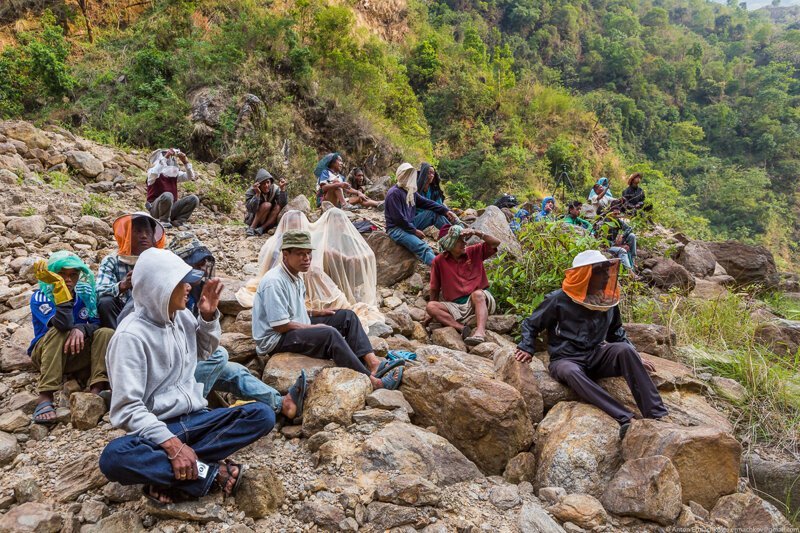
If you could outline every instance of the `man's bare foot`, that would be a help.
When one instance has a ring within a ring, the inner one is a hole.
[[[168,504],[173,503],[172,498],[165,493],[160,491],[159,489],[151,485],[151,486],[146,487],[146,494],[151,498],[162,504]]]
[[[383,383],[381,379],[377,378],[373,375],[370,375],[369,377],[373,387],[373,389],[379,389],[384,387]]]
[[[281,414],[285,416],[290,420],[295,418],[297,410],[297,406],[291,397],[292,396],[288,394],[283,397],[282,402]]]

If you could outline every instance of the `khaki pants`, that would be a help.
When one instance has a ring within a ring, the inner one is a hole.
[[[40,372],[38,383],[38,392],[53,392],[61,389],[64,374],[77,374],[83,377],[89,375],[89,386],[108,381],[105,360],[106,350],[114,331],[108,328],[98,328],[90,338],[86,338],[83,349],[79,354],[67,355],[64,351],[64,345],[68,336],[68,332],[62,332],[52,327],[47,332],[36,344],[31,354],[31,358],[35,369]]]

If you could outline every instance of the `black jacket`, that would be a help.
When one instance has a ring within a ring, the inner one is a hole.
[[[522,322],[522,340],[517,347],[531,354],[535,352],[534,343],[537,336],[541,331],[548,330],[548,351],[552,360],[568,357],[578,357],[590,354],[603,342],[628,342],[623,326],[618,306],[608,311],[594,311],[572,301],[560,288],[547,295],[544,300],[528,319]]]
[[[637,207],[645,203],[645,193],[641,187],[634,188],[630,186],[623,191],[623,198],[628,206],[633,207]]]

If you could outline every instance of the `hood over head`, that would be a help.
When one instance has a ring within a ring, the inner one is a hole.
[[[407,193],[406,202],[407,200],[408,205],[415,205],[414,195],[417,191],[416,169],[409,163],[405,162],[396,169],[396,178],[398,187],[404,189]]]
[[[121,216],[114,221],[112,226],[115,238],[118,245],[118,256],[126,258],[130,264],[135,264],[135,258],[131,255],[132,245],[132,238],[133,220],[143,217],[149,219],[154,230],[154,234],[155,248],[164,248],[166,241],[166,235],[162,224],[145,212],[136,212],[134,213]]]
[[[152,322],[159,325],[164,325],[170,322],[168,310],[172,292],[175,288],[193,269],[179,257],[171,251],[156,248],[152,248],[143,252],[139,257],[133,271],[132,281],[133,287],[132,291],[137,311],[142,313]]]
[[[543,199],[541,203],[541,207],[540,210],[541,214],[545,215],[546,214],[545,207],[548,201],[552,201],[553,205],[553,209],[555,209],[556,205],[556,201],[554,197],[550,196],[548,196]]]

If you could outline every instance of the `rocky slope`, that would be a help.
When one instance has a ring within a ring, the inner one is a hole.
[[[547,353],[539,353],[529,366],[513,360],[515,317],[491,316],[488,342],[468,350],[452,328],[424,330],[425,271],[381,232],[367,238],[378,258],[381,302],[388,326],[371,331],[376,352],[413,348],[419,360],[408,368],[402,390],[372,392],[361,375],[319,361],[281,354],[259,359],[249,338],[250,313],[239,305],[232,294],[254,271],[262,238],[246,239],[235,219],[215,212],[212,200],[206,195],[191,229],[213,250],[228,287],[222,300],[224,343],[233,358],[283,392],[301,365],[314,377],[303,425],[282,427],[236,455],[251,466],[241,494],[230,501],[213,494],[199,502],[156,507],[142,499],[140,489],[107,482],[97,468],[97,455],[108,440],[117,436],[99,399],[78,391],[75,381],[65,383],[58,412],[60,423],[51,430],[29,423],[35,399],[35,378],[25,351],[31,337],[28,302],[33,287],[32,262],[56,249],[74,249],[95,271],[101,258],[115,247],[109,225],[116,215],[141,207],[146,155],[98,145],[57,128],[38,129],[25,122],[0,122],[0,341],[0,531],[163,532],[188,531],[467,531],[659,531],[665,526],[712,528],[789,526],[781,512],[754,493],[740,473],[742,449],[725,414],[716,409],[728,397],[746,394],[738,383],[695,373],[676,359],[674,337],[665,327],[634,323],[627,327],[634,342],[657,369],[653,377],[672,413],[665,422],[636,421],[623,442],[618,439],[616,422],[597,409],[581,402],[546,373]],[[645,274],[657,287],[691,289],[701,298],[724,292],[724,285],[753,274],[725,258],[750,253],[766,262],[759,272],[772,284],[781,281],[762,250],[746,247],[724,252],[697,243],[679,242],[681,251],[673,260],[649,257]],[[477,226],[500,234],[511,252],[520,249],[498,209],[462,214]],[[633,407],[633,400],[621,377],[602,381],[617,399]],[[216,167],[198,165],[202,193],[217,173]],[[309,210],[302,196],[292,201],[295,207]],[[367,215],[380,225],[381,217],[370,211]]]

